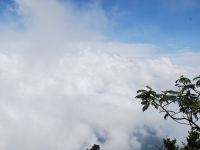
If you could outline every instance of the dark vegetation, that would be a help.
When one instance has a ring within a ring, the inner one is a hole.
[[[141,99],[141,103],[143,106],[142,110],[145,111],[151,106],[154,106],[156,110],[157,108],[162,113],[164,113],[164,119],[170,118],[181,125],[186,125],[190,126],[191,130],[191,131],[187,132],[189,133],[188,137],[186,137],[186,143],[182,142],[182,146],[177,145],[176,140],[177,139],[171,139],[167,138],[163,139],[163,146],[159,147],[155,146],[157,149],[164,150],[196,150],[200,149],[200,128],[198,120],[199,120],[200,110],[200,91],[196,89],[200,86],[200,75],[193,79],[194,84],[190,79],[183,76],[182,76],[177,80],[175,82],[175,86],[176,86],[178,90],[177,91],[171,90],[162,91],[162,93],[156,93],[151,87],[147,86],[146,85],[147,90],[142,89],[137,91],[137,95],[136,98]],[[178,110],[172,109],[172,105],[177,105]]]
[[[86,149],[89,150],[100,150],[100,146],[95,144],[94,144],[91,149]]]

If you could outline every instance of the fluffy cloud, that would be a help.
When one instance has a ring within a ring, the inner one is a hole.
[[[91,3],[77,8],[73,3],[67,2],[59,3],[55,0],[45,1],[37,1],[39,0],[31,1],[17,0],[16,2],[18,7],[12,10],[19,16],[18,21],[10,22],[10,24],[2,25],[1,26],[0,30],[2,34],[0,36],[0,43],[2,48],[2,52],[7,54],[16,53],[24,54],[31,59],[33,58],[50,59],[62,56],[66,52],[75,52],[84,49],[89,46],[97,50],[104,51],[110,53],[118,53],[132,57],[145,56],[149,54],[154,50],[156,46],[152,44],[129,44],[117,42],[109,41],[109,38],[102,34],[106,25],[110,23],[103,11],[97,3]],[[19,23],[24,25],[24,27],[20,32],[18,29],[18,25]]]
[[[187,133],[182,132],[186,128],[173,123],[169,119],[166,123],[161,114],[151,108],[147,113],[142,113],[140,101],[135,99],[137,89],[150,85],[158,91],[165,89],[169,89],[174,85],[174,81],[182,74],[191,77],[198,75],[200,70],[199,68],[178,66],[173,63],[170,58],[164,57],[155,58],[153,52],[156,46],[152,44],[129,44],[111,41],[104,42],[109,39],[102,34],[103,26],[109,23],[104,13],[96,2],[80,8],[76,8],[74,4],[67,2],[62,4],[52,0],[48,1],[30,0],[16,0],[19,8],[12,10],[22,17],[17,21],[22,23],[25,27],[23,30],[16,28],[16,22],[0,26],[1,33],[0,38],[1,53],[0,54],[0,92],[1,90],[0,111],[0,149],[4,150],[13,149],[23,149],[36,150],[50,149],[67,150],[65,149],[83,150],[90,147],[95,143],[100,144],[102,149],[113,149],[117,150],[126,149],[142,149],[144,142],[141,140],[152,138],[161,138],[167,135],[173,137],[179,135],[180,139]]]
[[[143,61],[132,61],[125,57],[117,55],[110,55],[105,52],[86,50],[72,54],[69,53],[58,59],[50,62],[42,61],[38,63],[31,63],[21,56],[14,54],[10,57],[6,55],[1,54],[0,60],[1,78],[1,132],[1,149],[84,149],[95,143],[101,144],[102,149],[140,149],[141,145],[136,135],[139,133],[143,136],[151,136],[144,128],[146,126],[151,129],[155,130],[155,134],[159,137],[164,136],[177,128],[175,123],[168,126],[171,122],[166,123],[163,119],[161,114],[151,109],[146,113],[142,113],[141,108],[140,101],[135,99],[136,90],[147,85],[152,85],[159,89],[172,87],[174,80],[182,74],[193,76],[197,75],[200,69],[193,69],[180,67],[172,64],[169,59],[165,58]],[[181,132],[177,131],[178,134],[186,134]]]

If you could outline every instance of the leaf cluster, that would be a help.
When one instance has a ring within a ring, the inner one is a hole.
[[[91,149],[87,149],[90,150],[100,150],[100,146],[95,144],[94,144]]]
[[[170,140],[172,139],[167,138],[163,139],[163,145],[161,148],[157,147],[155,148],[162,150],[162,149],[167,150],[199,150],[200,148],[200,127],[197,121],[199,120],[200,108],[200,91],[196,90],[200,87],[200,75],[194,78],[193,80],[194,84],[189,78],[187,78],[182,75],[179,79],[175,81],[175,85],[178,89],[177,91],[171,90],[166,90],[161,92],[163,93],[156,93],[150,86],[146,86],[147,90],[139,90],[138,89],[136,98],[141,99],[141,103],[143,106],[142,111],[146,111],[151,105],[160,110],[160,112],[165,112],[164,119],[167,119],[168,116],[169,117],[180,124],[185,124],[190,126],[191,128],[191,132],[190,130],[189,134],[187,138],[186,137],[187,143],[183,143],[183,146],[180,148],[176,143],[176,139]],[[171,110],[170,107],[172,105],[178,105],[179,110]]]
[[[179,76],[181,77],[179,79],[175,81],[175,85],[178,89],[177,91],[171,90],[166,90],[161,92],[163,93],[156,93],[150,86],[146,86],[147,89],[142,89],[137,91],[137,95],[136,98],[141,99],[141,103],[143,106],[142,111],[146,111],[151,105],[160,110],[160,112],[164,112],[165,113],[164,118],[165,120],[168,117],[181,124],[183,124],[190,125],[192,129],[194,129],[200,131],[200,128],[197,122],[199,120],[200,106],[200,93],[197,89],[200,85],[200,75],[192,79],[194,80],[192,81],[197,83],[193,83],[190,79],[183,76]],[[176,110],[171,110],[169,109],[171,105],[178,105],[179,109],[175,111]]]
[[[200,148],[200,133],[197,131],[190,131],[188,136],[186,139],[187,141],[187,143],[183,143],[182,141],[183,145],[180,149],[181,150],[199,150]],[[163,139],[163,141],[164,145],[161,148],[156,147],[159,149],[162,150],[179,150],[179,146],[176,143],[176,139],[171,140],[170,138],[167,138]],[[163,147],[164,146],[164,149]]]

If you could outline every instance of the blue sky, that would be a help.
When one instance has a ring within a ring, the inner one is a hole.
[[[108,0],[103,0],[99,2],[101,6],[109,20],[111,20],[112,24],[108,24],[107,28],[105,30],[105,34],[109,36],[112,40],[117,40],[129,43],[151,43],[155,44],[159,46],[158,50],[171,51],[183,48],[188,47],[193,51],[199,51],[198,41],[200,34],[200,30],[199,26],[200,22],[200,2],[192,0],[192,1],[185,0],[183,1],[168,1],[160,0],[162,1],[154,0],[150,1],[144,0],[114,0],[106,1]],[[75,1],[79,5],[91,2],[92,1]],[[174,45],[174,48],[171,46]]]
[[[141,0],[143,1],[129,1],[125,2],[120,0],[118,3],[114,3],[110,5],[105,4],[105,8],[111,18],[115,17],[112,12],[108,11],[113,9],[113,5],[119,6],[117,12],[118,16],[115,21],[117,22],[115,28],[111,33],[116,37],[120,37],[122,34],[122,40],[129,42],[153,43],[160,46],[158,50],[162,50],[162,48],[167,51],[167,49],[174,50],[167,45],[170,44],[174,44],[177,48],[186,47],[190,47],[192,51],[199,50],[198,45],[198,38],[200,34],[199,24],[200,20],[199,13],[200,15],[199,2],[195,5],[197,6],[187,8],[187,7],[180,10],[172,10],[172,8],[175,9],[182,6],[180,5],[182,4],[174,3],[177,6],[168,6],[162,1],[147,1]],[[120,33],[114,34],[116,29],[118,29]]]
[[[196,0],[182,0],[173,1],[171,0],[167,1],[161,0],[154,0],[150,1],[144,0],[138,1],[140,0],[100,0],[96,1],[86,0],[71,0],[70,2],[74,4],[78,11],[82,10],[86,10],[89,5],[95,2],[105,14],[109,22],[108,22],[100,28],[101,32],[108,37],[108,41],[118,41],[126,43],[141,43],[152,44],[156,45],[157,49],[157,53],[164,53],[175,52],[179,50],[200,51],[199,47],[200,27],[199,29],[200,19],[200,2]],[[8,8],[13,8],[17,9],[16,3],[12,0],[0,0],[0,7],[1,23],[5,24],[14,19],[16,23],[18,19],[20,19],[19,15],[14,12],[9,10]],[[23,24],[19,23],[17,27],[23,27]],[[62,3],[66,2],[66,0],[59,1]]]

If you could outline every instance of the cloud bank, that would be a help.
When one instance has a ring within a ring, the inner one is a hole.
[[[199,74],[200,68],[196,67],[187,67],[175,65],[170,58],[164,57],[159,57],[152,55],[157,46],[150,44],[130,44],[111,41],[102,32],[109,21],[100,7],[98,3],[91,3],[79,8],[71,2],[65,2],[61,3],[54,0],[46,0],[42,1],[36,0],[16,0],[17,7],[12,10],[20,16],[18,21],[11,22],[8,24],[1,24],[0,29],[1,33],[0,38],[0,90],[1,94],[0,105],[0,149],[5,150],[19,149],[40,150],[53,149],[64,150],[68,149],[83,150],[90,147],[95,143],[101,145],[101,149],[113,149],[118,150],[125,149],[129,150],[134,149],[139,150],[143,148],[144,140],[152,137],[156,139],[165,137],[167,134],[171,137],[179,137],[182,141],[184,136],[185,126],[181,127],[169,120],[167,122],[163,120],[163,116],[153,109],[145,113],[141,112],[141,106],[140,101],[135,99],[137,89],[150,85],[158,91],[165,89],[169,89],[174,85],[174,81],[182,74],[192,78]],[[19,23],[23,23],[23,29],[17,27]]]
[[[172,134],[176,129],[176,134],[180,134],[180,136],[184,134],[181,129],[177,130],[178,125],[168,121],[164,121],[162,115],[156,111],[152,110],[142,114],[140,101],[135,99],[136,91],[146,85],[153,85],[158,91],[163,88],[168,89],[173,86],[175,79],[183,74],[191,76],[195,76],[200,70],[196,69],[181,67],[172,64],[168,58],[162,58],[154,60],[140,61],[132,61],[123,56],[113,55],[98,51],[85,50],[72,54],[67,54],[63,57],[48,63],[46,61],[32,64],[22,57],[14,53],[11,57],[1,54],[0,58],[1,82],[1,141],[1,149],[85,149],[94,143],[100,144],[103,149],[114,149],[118,150],[125,149],[141,149],[141,144],[138,140],[137,134],[146,137],[151,135],[145,130],[145,126],[155,131],[156,136],[161,137]]]

